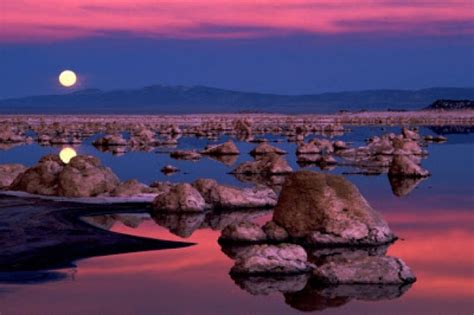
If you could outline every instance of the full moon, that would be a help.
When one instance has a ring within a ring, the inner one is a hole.
[[[65,87],[71,87],[75,84],[77,80],[77,76],[76,75],[73,71],[69,70],[65,70],[61,72],[58,79],[61,85]]]
[[[60,151],[59,156],[63,163],[68,164],[73,157],[77,156],[77,154],[75,150],[69,147],[65,147]]]

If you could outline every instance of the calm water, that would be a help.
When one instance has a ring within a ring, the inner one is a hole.
[[[350,175],[349,180],[356,184],[374,208],[382,213],[395,233],[403,239],[389,248],[388,254],[401,258],[412,268],[419,280],[400,297],[389,299],[383,298],[365,301],[349,296],[342,302],[323,300],[317,292],[308,292],[296,296],[277,292],[266,295],[254,295],[240,288],[228,274],[233,262],[222,250],[216,240],[219,235],[218,226],[226,219],[222,217],[209,218],[199,217],[189,221],[186,241],[195,242],[193,247],[91,258],[75,262],[77,267],[58,271],[61,276],[31,283],[0,284],[0,311],[1,315],[16,314],[284,314],[301,313],[300,309],[319,311],[325,314],[472,314],[474,309],[474,137],[470,134],[449,134],[447,143],[429,145],[429,158],[423,160],[423,166],[431,171],[432,176],[418,185],[407,197],[396,197],[392,192],[386,175],[376,176]],[[211,177],[228,184],[245,185],[227,173],[241,161],[250,159],[247,153],[255,144],[238,143],[242,153],[232,167],[206,157],[197,162],[172,160],[167,154],[134,152],[118,157],[98,151],[87,143],[77,148],[80,153],[96,155],[122,179],[136,178],[147,184],[155,180],[190,181],[200,177]],[[184,240],[142,213],[139,226],[131,228],[117,219],[109,229],[116,232],[168,240]],[[17,162],[32,165],[43,155],[61,149],[28,145],[0,152],[0,163]],[[360,145],[367,136],[398,129],[356,128],[351,133],[337,137]],[[179,148],[202,148],[208,141],[204,139],[181,138]],[[283,142],[274,144],[290,152],[287,158],[292,166],[297,169],[293,144]],[[158,171],[165,163],[177,166],[183,171],[170,177],[165,176]],[[352,170],[347,168],[337,168],[330,172],[339,173]],[[264,221],[272,215],[262,212],[259,220]],[[423,128],[421,134],[433,134],[432,130]],[[196,227],[205,226],[192,232],[192,222]],[[164,226],[165,219],[157,221]]]

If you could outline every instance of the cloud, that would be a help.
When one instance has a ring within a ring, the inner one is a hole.
[[[368,0],[281,0],[277,2],[268,0],[173,0],[93,0],[43,0],[40,5],[36,0],[6,0],[2,5],[2,16],[0,20],[0,41],[35,41],[59,40],[89,37],[105,36],[110,33],[124,33],[156,38],[246,38],[284,36],[296,33],[326,35],[366,33],[378,33],[413,36],[424,35],[446,35],[473,34],[474,11],[472,2],[461,0],[446,1]]]

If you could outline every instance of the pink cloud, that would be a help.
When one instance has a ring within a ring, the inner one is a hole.
[[[67,1],[53,0],[44,0],[40,2],[32,0],[6,0],[2,5],[0,40],[5,41],[57,40],[74,38],[103,36],[112,33],[128,33],[140,36],[163,38],[247,38],[284,35],[296,33],[329,34],[365,33],[437,35],[474,34],[474,12],[472,2],[462,0],[456,1],[346,0],[281,0],[277,2],[268,0],[173,0],[138,0],[134,1],[118,0],[71,0]]]

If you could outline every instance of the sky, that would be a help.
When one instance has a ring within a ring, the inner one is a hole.
[[[430,0],[155,0],[1,0],[0,5],[0,98],[18,97],[36,94],[64,93],[71,91],[59,86],[57,76],[62,69],[73,69],[80,79],[74,89],[95,88],[105,89],[136,88],[155,84],[174,85],[205,85],[229,89],[286,94],[304,94],[334,91],[387,88],[402,89],[415,89],[439,86],[474,87],[474,2],[470,0],[437,1]]]

